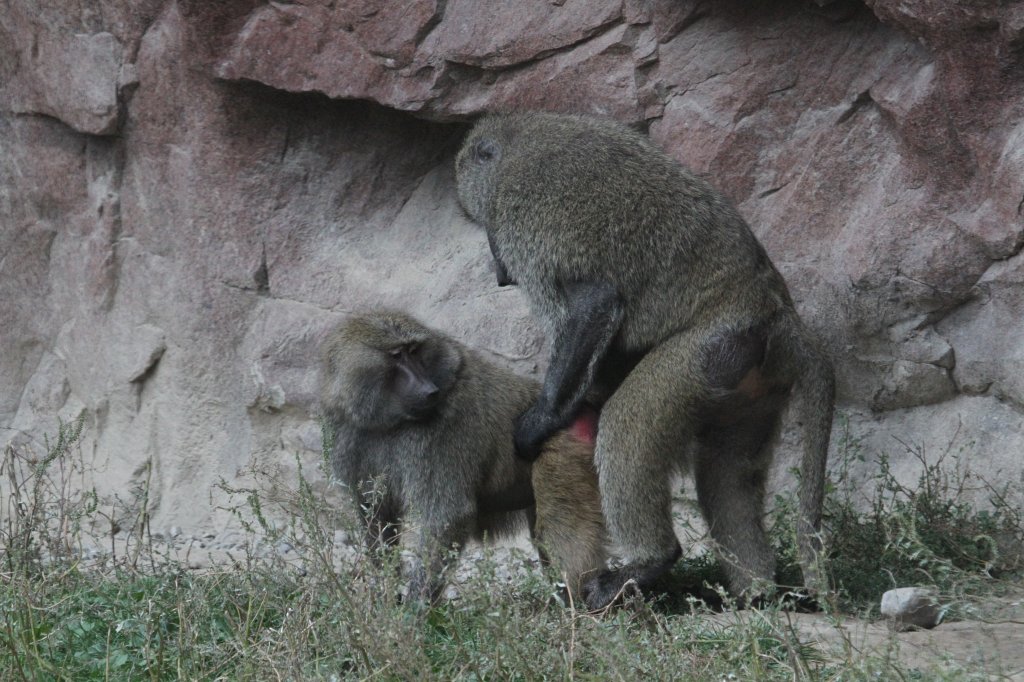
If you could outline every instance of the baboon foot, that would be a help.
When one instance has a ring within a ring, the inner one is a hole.
[[[664,559],[641,564],[628,564],[618,568],[602,571],[585,582],[582,590],[584,600],[589,610],[599,610],[607,607],[623,596],[629,596],[632,590],[646,592],[656,579],[669,570],[681,556],[681,547],[677,545],[672,553]]]

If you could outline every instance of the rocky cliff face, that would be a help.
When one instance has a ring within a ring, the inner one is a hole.
[[[481,112],[516,107],[595,113],[646,126],[658,145],[711,180],[736,202],[787,278],[802,311],[834,351],[842,383],[834,451],[854,439],[868,470],[881,452],[911,471],[905,443],[930,455],[960,449],[989,475],[1021,479],[1024,430],[1024,6],[991,0],[968,3],[882,0],[757,3],[674,0],[460,0],[255,2],[3,0],[0,32],[0,442],[41,440],[61,416],[87,415],[86,450],[100,492],[123,495],[145,480],[159,522],[190,527],[218,522],[216,481],[239,481],[252,467],[285,469],[319,456],[319,429],[313,417],[314,351],[321,331],[355,308],[381,304],[403,307],[526,374],[543,370],[544,345],[518,291],[494,287],[484,235],[460,216],[452,188],[451,156],[468,121]]]

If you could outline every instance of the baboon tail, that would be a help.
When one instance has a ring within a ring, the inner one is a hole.
[[[792,398],[791,411],[798,427],[802,449],[800,468],[799,506],[796,531],[799,559],[804,576],[804,585],[813,591],[820,591],[827,588],[827,582],[819,567],[821,544],[820,530],[827,474],[827,459],[834,412],[835,388],[835,377],[831,359],[811,332],[798,319],[794,318],[786,323],[793,350],[792,358],[797,376]]]

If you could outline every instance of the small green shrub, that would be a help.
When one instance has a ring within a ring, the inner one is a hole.
[[[962,451],[947,450],[931,462],[922,448],[905,446],[907,456],[918,463],[920,470],[916,485],[908,487],[899,482],[891,469],[889,457],[883,452],[877,458],[878,471],[859,500],[854,496],[859,487],[850,479],[849,459],[843,461],[829,490],[824,521],[829,542],[828,564],[841,607],[847,611],[860,611],[877,608],[880,595],[890,588],[914,585],[932,585],[954,603],[999,587],[998,578],[1014,578],[1020,569],[1020,548],[1024,536],[1019,509],[1009,502],[1012,491],[1010,483],[997,490],[970,471]],[[979,498],[978,493],[987,493],[987,508],[980,509],[968,500]],[[792,548],[786,548],[786,558],[792,558]]]

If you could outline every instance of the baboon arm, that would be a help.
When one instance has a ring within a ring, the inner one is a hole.
[[[624,311],[620,296],[613,284],[603,281],[590,282],[576,282],[564,285],[566,312],[558,322],[554,334],[551,360],[538,401],[517,420],[515,437],[516,453],[530,462],[539,456],[542,443],[556,431],[565,427],[574,419],[594,381],[597,366],[607,352],[622,322]]]
[[[424,519],[420,532],[411,572],[409,587],[409,598],[434,603],[441,597],[445,584],[445,576],[449,567],[448,560],[452,551],[459,552],[471,535],[472,519],[476,518],[476,511],[453,515],[453,517]]]
[[[508,275],[506,267],[497,249],[491,230],[487,230],[488,244],[493,258],[497,283],[499,287],[518,284]]]

